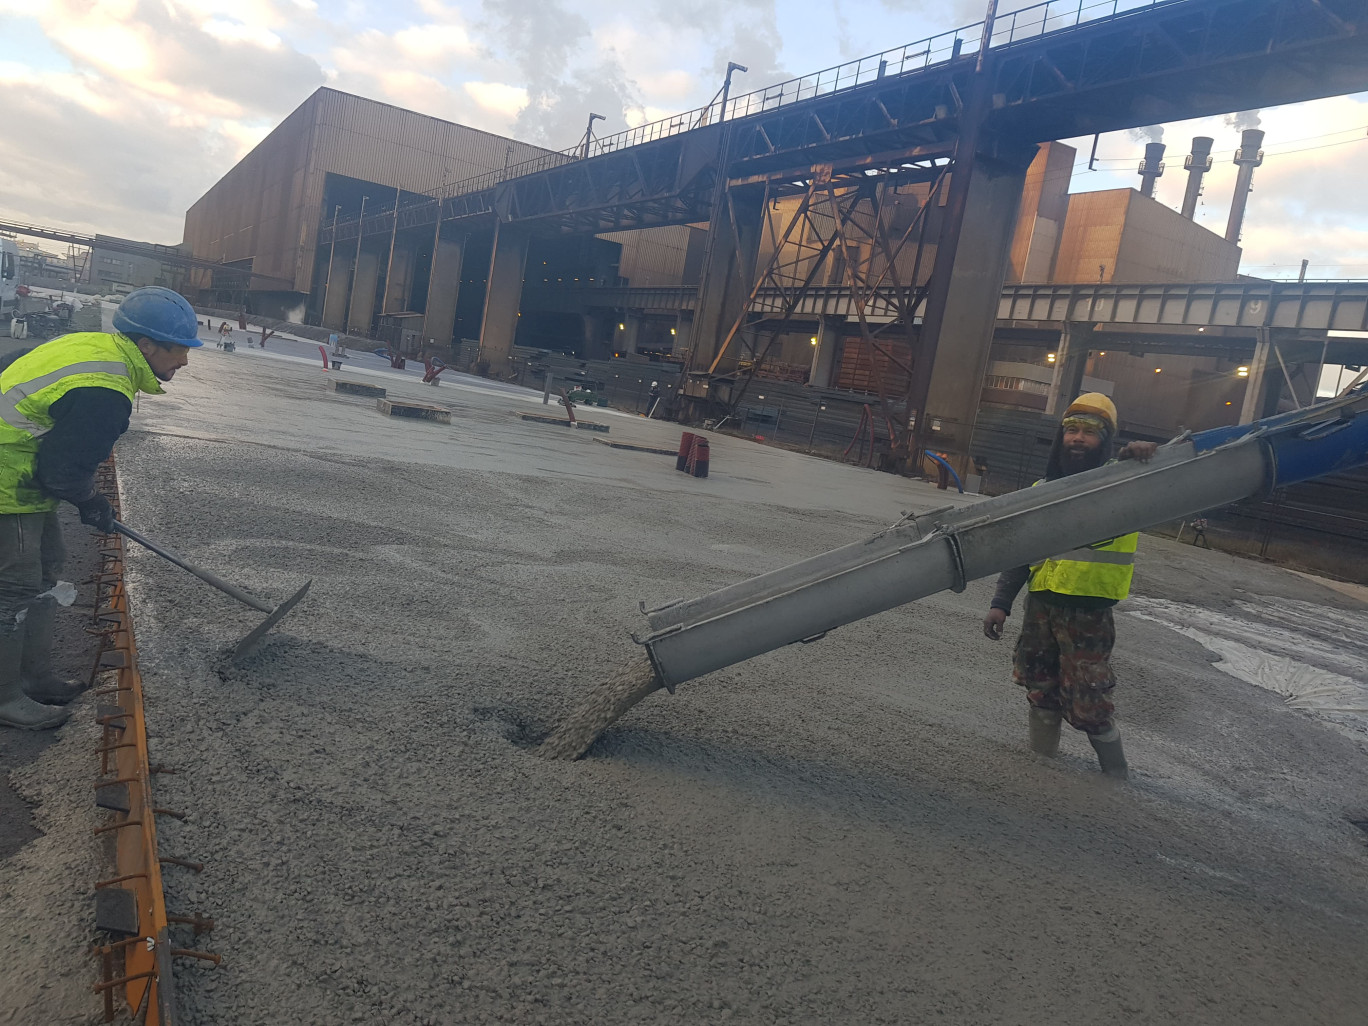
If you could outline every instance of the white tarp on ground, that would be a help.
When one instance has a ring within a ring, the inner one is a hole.
[[[1283,696],[1289,706],[1315,712],[1368,715],[1368,685],[1363,668],[1368,662],[1368,624],[1362,614],[1287,598],[1276,605],[1237,601],[1227,610],[1213,610],[1170,600],[1135,597],[1123,608],[1132,615],[1159,623],[1194,640],[1219,657],[1214,665],[1235,677]]]

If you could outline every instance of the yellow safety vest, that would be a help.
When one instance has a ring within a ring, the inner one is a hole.
[[[1133,573],[1134,556],[1138,543],[1139,533],[1132,533],[1069,551],[1031,566],[1029,591],[1046,591],[1067,595],[1104,598],[1119,601],[1128,596]]]
[[[1133,573],[1134,555],[1137,550],[1139,533],[1131,533],[1081,547],[1031,566],[1028,589],[1033,592],[1046,591],[1058,594],[1109,599],[1120,601],[1128,596]]]
[[[136,344],[123,335],[81,331],[42,344],[0,372],[0,513],[41,512],[57,508],[58,500],[44,494],[35,480],[39,441],[54,426],[47,410],[73,388],[110,387],[132,400],[139,391],[158,395],[164,391]]]

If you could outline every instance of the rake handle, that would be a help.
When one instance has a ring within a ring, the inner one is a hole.
[[[147,538],[121,522],[114,520],[114,530],[190,573],[206,583],[244,604],[264,613],[272,613],[275,608],[206,570],[199,568]]]

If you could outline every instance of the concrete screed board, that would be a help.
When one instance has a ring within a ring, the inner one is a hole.
[[[315,587],[250,666],[225,669],[220,652],[253,625],[255,615],[137,551],[130,568],[155,757],[183,770],[158,782],[164,803],[194,815],[160,826],[168,849],[211,863],[203,876],[169,873],[170,905],[214,916],[222,969],[179,974],[186,1023],[595,1023],[1360,1023],[1368,1000],[1368,848],[1351,819],[1368,793],[1368,749],[1358,720],[1316,718],[1220,671],[1200,644],[1140,615],[1118,612],[1118,700],[1134,775],[1130,786],[1108,786],[1079,734],[1049,763],[1025,752],[1023,696],[1010,684],[1010,647],[981,637],[991,580],[919,603],[648,698],[577,764],[546,764],[530,751],[583,689],[636,654],[637,604],[697,594],[871,533],[908,510],[962,500],[911,482],[715,436],[708,480],[677,475],[669,458],[609,449],[580,432],[552,432],[509,415],[540,404],[475,386],[441,389],[452,425],[390,421],[368,402],[327,392],[322,370],[278,354],[198,352],[164,397],[144,400],[118,454],[129,522],[259,593],[280,598],[311,576]],[[1343,650],[1314,650],[1324,668],[1363,675],[1362,604],[1277,569],[1146,537],[1139,558],[1136,595],[1254,618],[1297,602],[1349,630]],[[677,426],[615,417],[613,433],[668,449]],[[393,374],[390,395],[431,401],[433,390]]]

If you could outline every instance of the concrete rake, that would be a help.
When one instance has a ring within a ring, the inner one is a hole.
[[[307,593],[312,583],[308,581],[288,599],[274,607],[204,569],[197,567],[120,522],[116,520],[114,526],[116,531],[240,602],[268,615],[266,619],[237,644],[230,657],[230,661],[237,662],[254,652],[268,631],[280,621]]]

